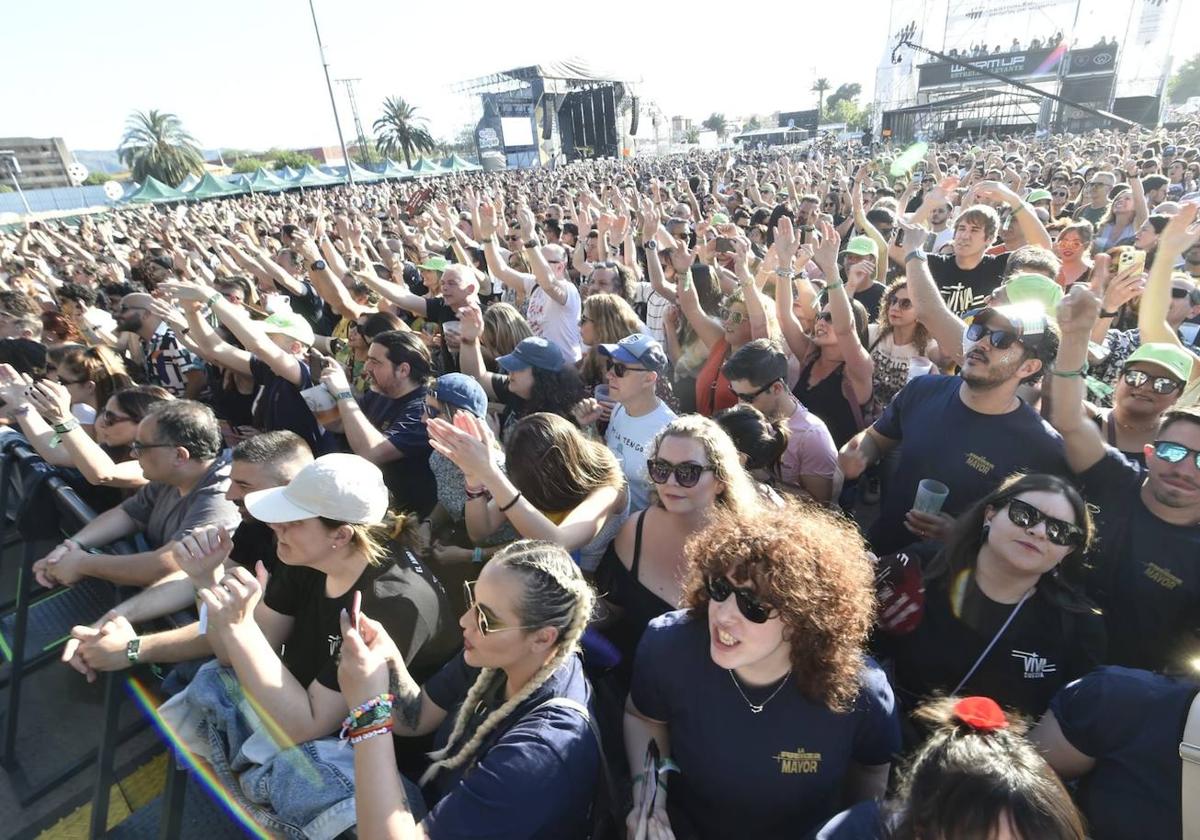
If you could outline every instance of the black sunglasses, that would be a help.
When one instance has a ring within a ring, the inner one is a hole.
[[[739,610],[745,619],[753,623],[764,624],[770,617],[771,607],[759,601],[751,591],[733,586],[725,577],[705,577],[705,584],[706,590],[712,601],[723,602],[727,600],[731,594],[736,596],[736,602]]]
[[[618,378],[624,378],[629,372],[647,372],[647,369],[643,368],[632,367],[621,362],[617,362],[608,358],[606,369],[614,374]]]
[[[123,422],[134,421],[133,417],[117,414],[105,408],[100,414],[100,416],[108,426]]]
[[[1138,388],[1149,382],[1153,391],[1157,394],[1162,395],[1170,394],[1182,388],[1184,383],[1170,377],[1152,377],[1146,372],[1135,369],[1128,369],[1123,372],[1122,377],[1125,383],[1131,387]]]
[[[972,323],[967,329],[965,334],[968,341],[977,342],[987,336],[995,349],[1002,350],[1007,348],[1019,340],[1020,336],[1014,332],[1003,330],[990,330],[986,324],[978,323]]]
[[[1059,519],[1049,516],[1030,504],[1018,499],[1010,499],[1008,505],[1008,517],[1013,524],[1021,528],[1032,528],[1040,522],[1045,522],[1047,539],[1053,544],[1064,547],[1076,547],[1082,545],[1085,533],[1077,526]]]
[[[660,458],[656,458],[647,461],[647,472],[652,482],[656,484],[666,484],[673,474],[678,485],[685,488],[694,487],[699,481],[704,471],[712,471],[712,466],[704,466],[692,462],[672,463]]]
[[[1171,290],[1171,296],[1175,299],[1183,299],[1188,298],[1191,293],[1188,289],[1173,287]]]
[[[751,393],[742,393],[735,390],[731,384],[728,386],[731,393],[735,395],[740,402],[751,403],[763,394],[770,390],[777,381],[782,381],[777,379],[769,382],[766,385]]]
[[[822,321],[826,322],[831,323],[833,319],[832,313],[827,311],[818,313],[817,317],[817,321]]]
[[[1166,441],[1155,441],[1153,445],[1156,456],[1167,463],[1176,464],[1184,460],[1189,455],[1193,455],[1196,468],[1200,470],[1200,450],[1194,450],[1178,443]]]

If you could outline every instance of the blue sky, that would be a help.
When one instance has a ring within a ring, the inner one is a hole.
[[[451,90],[454,83],[511,67],[577,56],[643,81],[643,94],[657,101],[665,112],[701,119],[716,110],[731,116],[815,107],[810,81],[820,74],[834,83],[858,82],[869,96],[888,32],[888,0],[837,0],[830,16],[811,3],[762,4],[664,3],[609,0],[588,13],[584,4],[408,3],[378,0],[315,0],[333,78],[358,77],[359,110],[368,134],[385,96],[402,95],[429,118],[434,136],[451,138],[475,115],[473,102]],[[73,149],[115,149],[127,114],[136,109],[158,108],[176,113],[204,147],[302,147],[337,143],[307,0],[209,0],[200,4],[171,0],[70,0],[64,3],[17,3],[5,9],[3,117],[0,135],[63,136]],[[1200,50],[1200,2],[1188,0],[1177,31],[1175,49],[1180,61]],[[346,140],[353,132],[343,89],[335,84]]]

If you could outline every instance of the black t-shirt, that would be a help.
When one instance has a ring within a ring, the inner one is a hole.
[[[1097,611],[1081,607],[1071,611],[1055,602],[1045,587],[1040,587],[1022,606],[958,694],[989,696],[1005,707],[1035,718],[1047,708],[1059,688],[1092,670],[1105,660],[1105,627]],[[995,603],[978,589],[969,570],[951,579],[948,573],[926,582],[923,616],[915,629],[902,635],[878,634],[876,644],[881,654],[894,660],[894,681],[902,706],[908,712],[935,694],[951,694],[1012,615],[1016,605]],[[936,544],[923,543],[905,551],[919,554],[924,568],[938,551]]]
[[[1154,670],[1182,670],[1200,651],[1200,562],[1200,525],[1182,526],[1170,524],[1153,515],[1141,500],[1142,471],[1109,446],[1102,459],[1078,477],[1087,500],[1098,508],[1096,515],[1097,540],[1089,558],[1088,591],[1105,612],[1108,629],[1111,663]]]
[[[264,362],[251,356],[250,365],[255,386],[259,389],[253,405],[254,426],[263,431],[286,430],[294,432],[306,441],[315,454],[321,454],[322,429],[299,392],[314,385],[307,360],[297,359],[300,370],[300,383],[299,387],[279,376]]]
[[[369,422],[378,430],[383,433],[402,455],[400,459],[380,465],[395,505],[402,510],[416,512],[421,518],[429,515],[436,503],[436,481],[429,464],[429,457],[432,452],[423,418],[426,390],[423,386],[398,399],[393,399],[370,391],[360,399],[360,405]]]
[[[1008,252],[996,255],[984,255],[981,262],[972,270],[964,270],[957,266],[955,255],[940,255],[932,254],[928,256],[929,269],[949,309],[960,315],[968,310],[985,305],[987,299],[995,289],[999,287],[1007,267]]]
[[[447,322],[458,322],[458,314],[440,297],[426,299],[426,312],[425,321],[437,324],[443,328],[443,340],[435,362],[443,373],[455,372],[459,370],[457,353],[451,352],[445,341],[444,326]]]
[[[879,317],[881,302],[887,287],[875,280],[871,285],[855,294],[853,298],[864,306],[868,314],[870,320],[873,321]]]
[[[233,544],[229,559],[253,573],[257,563],[260,559],[269,574],[274,574],[278,563],[275,535],[270,526],[255,519],[244,519],[231,537]]]
[[[280,286],[280,290],[290,298],[292,311],[304,318],[314,329],[319,334],[328,334],[327,330],[321,330],[325,316],[325,305],[323,299],[312,284],[307,279],[299,278],[293,278],[303,285],[304,289],[302,295],[292,295]]]
[[[499,418],[500,438],[504,442],[513,425],[523,416],[526,400],[513,393],[509,387],[507,374],[490,374],[493,393],[495,394],[497,401],[505,407]]]
[[[351,608],[354,590],[362,591],[362,613],[382,624],[403,655],[411,672],[427,674],[439,663],[432,662],[433,652],[444,653],[445,644],[431,644],[444,630],[450,619],[445,593],[434,575],[408,551],[398,549],[381,565],[367,568],[356,583],[345,593],[336,597],[326,596],[326,574],[314,569],[280,563],[268,583],[264,598],[266,606],[295,620],[284,648],[282,661],[300,684],[307,687],[314,679],[327,688],[338,692],[337,667],[341,642],[340,611]]]

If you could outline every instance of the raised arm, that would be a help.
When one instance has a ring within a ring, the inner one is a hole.
[[[58,434],[59,447],[69,458],[72,465],[79,469],[89,483],[99,486],[111,486],[125,488],[137,488],[147,483],[138,461],[134,459],[118,464],[85,432],[81,426],[76,425],[67,432]],[[71,398],[65,387],[56,382],[44,380],[30,388],[29,399],[45,419],[51,425],[62,424],[71,419]]]
[[[706,347],[710,349],[718,344],[724,337],[724,328],[721,323],[703,310],[691,276],[691,266],[694,259],[694,252],[690,251],[681,242],[670,252],[677,278],[681,278],[677,284],[677,303],[688,322]]]
[[[1058,303],[1057,314],[1062,335],[1053,370],[1047,372],[1050,402],[1050,422],[1063,437],[1068,465],[1077,474],[1084,472],[1104,457],[1104,443],[1100,431],[1086,416],[1084,408],[1089,333],[1100,310],[1101,301],[1091,290],[1078,285]]]
[[[461,328],[461,337],[459,351],[459,359],[461,372],[475,379],[482,387],[490,400],[495,401],[497,397],[494,390],[490,373],[486,369],[479,342],[483,329],[483,315],[477,302],[468,306],[460,308],[458,312]]]
[[[518,213],[518,219],[525,256],[529,262],[536,283],[551,299],[561,306],[565,306],[569,298],[569,280],[555,278],[535,237],[533,212],[523,204]]]
[[[928,231],[898,218],[897,224],[902,230],[901,247],[905,254],[906,280],[909,294],[913,301],[917,317],[930,333],[948,358],[958,363],[962,361],[962,338],[966,328],[965,323],[947,307],[934,281],[922,249]]]
[[[999,201],[1011,207],[1014,216],[1026,240],[1026,244],[1043,248],[1048,250],[1054,247],[1048,232],[1037,216],[1032,207],[1024,203],[1019,194],[1006,185],[993,181],[985,181],[976,186],[976,199],[984,202]]]
[[[855,396],[861,405],[871,398],[874,360],[858,338],[853,308],[846,292],[846,283],[836,279],[826,285],[833,328]],[[830,223],[820,222],[821,242],[814,255],[814,259],[821,267],[827,277],[838,278],[837,256],[840,245],[840,238]]]
[[[523,295],[526,294],[531,276],[511,268],[505,261],[499,251],[499,246],[496,234],[496,209],[493,204],[485,202],[480,206],[481,240],[483,242],[485,258],[490,274],[499,279],[506,286]]]
[[[851,191],[852,205],[855,222],[859,229],[876,243],[877,252],[880,256],[876,261],[876,281],[886,283],[888,264],[888,244],[880,232],[867,218],[862,193],[865,177],[868,173],[867,167],[863,164],[859,169],[855,176]],[[833,277],[839,276],[834,273]]]
[[[1171,218],[1159,239],[1156,256],[1141,301],[1138,318],[1138,325],[1142,342],[1164,342],[1183,347],[1178,335],[1167,321],[1167,313],[1171,304],[1172,273],[1174,265],[1183,252],[1200,240],[1200,223],[1196,222],[1200,205],[1193,202],[1183,204],[1180,212]],[[1190,383],[1200,379],[1200,363],[1193,363],[1191,370]]]

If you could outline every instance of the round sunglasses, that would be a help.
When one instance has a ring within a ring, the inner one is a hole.
[[[705,588],[710,598],[716,602],[725,602],[731,594],[735,596],[738,608],[744,618],[755,624],[764,624],[771,616],[771,607],[758,599],[753,592],[747,589],[736,587],[723,577],[707,576],[705,580]]]
[[[1131,387],[1136,388],[1141,387],[1149,382],[1154,393],[1161,395],[1167,395],[1183,388],[1183,383],[1173,378],[1164,376],[1152,377],[1144,371],[1133,369],[1123,371],[1122,377],[1124,382]]]
[[[647,471],[651,481],[657,484],[666,484],[673,474],[678,485],[685,488],[689,488],[696,485],[705,471],[711,471],[713,467],[705,466],[692,462],[672,463],[660,458],[647,460]]]
[[[1013,524],[1026,529],[1036,526],[1040,522],[1045,522],[1047,539],[1053,544],[1064,547],[1077,547],[1084,542],[1084,532],[1077,526],[1060,519],[1049,516],[1032,505],[1019,499],[1010,499],[1007,508],[1008,517]]]

